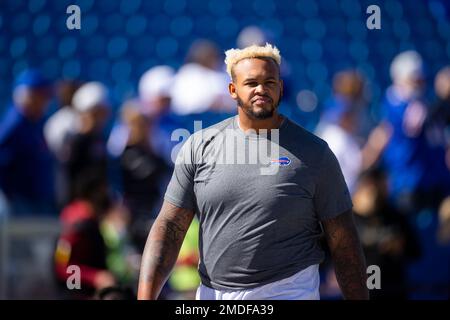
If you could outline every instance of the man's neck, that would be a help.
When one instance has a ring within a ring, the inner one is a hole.
[[[275,111],[272,117],[265,119],[252,119],[239,108],[238,111],[238,123],[240,128],[245,132],[250,129],[255,130],[259,135],[259,130],[262,129],[270,130],[279,128],[283,120],[283,117]]]

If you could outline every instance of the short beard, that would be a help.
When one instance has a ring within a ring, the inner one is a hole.
[[[281,99],[281,97],[275,102],[273,102],[272,107],[270,110],[262,109],[258,112],[254,112],[254,110],[251,104],[246,106],[240,98],[238,95],[237,99],[237,103],[238,107],[241,107],[248,117],[254,120],[262,120],[270,118],[273,116],[275,110],[277,109]]]

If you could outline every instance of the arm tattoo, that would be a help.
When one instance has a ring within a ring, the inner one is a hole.
[[[345,299],[368,299],[369,295],[366,283],[367,276],[366,271],[365,259],[353,219],[353,215],[352,211],[348,211],[333,218],[323,221],[327,241],[335,267],[336,277]]]
[[[186,233],[194,216],[194,211],[177,207],[167,202],[164,202],[158,217],[155,221],[149,234],[142,258],[138,294],[138,298],[143,299],[156,299],[168,278],[177,258]]]

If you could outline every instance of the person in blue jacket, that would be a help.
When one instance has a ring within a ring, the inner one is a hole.
[[[0,188],[4,193],[11,205],[11,211],[12,215],[23,214],[48,214],[52,212],[53,206],[53,180],[51,155],[46,144],[43,133],[44,117],[52,96],[51,82],[42,75],[38,70],[28,69],[19,74],[15,82],[13,92],[13,102],[6,111],[0,122]]]

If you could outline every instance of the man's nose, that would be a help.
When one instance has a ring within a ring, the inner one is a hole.
[[[261,94],[265,94],[267,92],[265,87],[264,84],[260,84],[255,88],[255,92]]]

